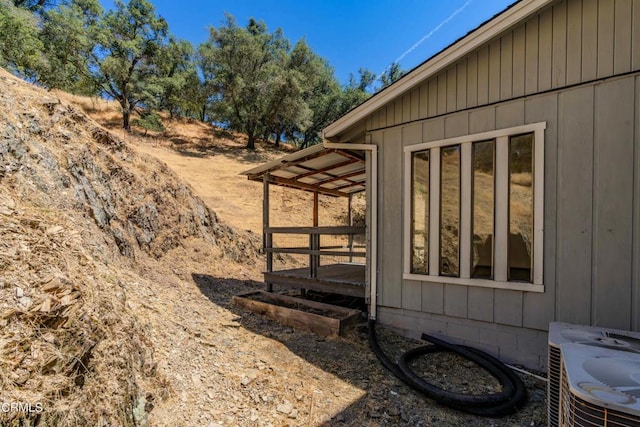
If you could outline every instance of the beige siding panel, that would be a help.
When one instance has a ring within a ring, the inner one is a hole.
[[[557,285],[556,320],[580,324],[590,324],[591,293],[592,289],[591,269],[586,267],[591,265],[592,219],[593,139],[593,88],[589,86],[564,92],[559,95],[558,163],[557,228]]]
[[[420,89],[421,88],[417,87],[404,96],[407,97],[407,104],[408,116],[406,121],[409,122],[414,120],[418,120],[418,103],[420,99]]]
[[[525,103],[523,99],[501,104],[496,107],[496,128],[499,129],[523,125],[524,124],[525,108]]]
[[[423,282],[421,295],[422,303],[421,311],[429,313],[442,314],[444,313],[444,285],[437,283]]]
[[[632,26],[632,0],[615,0],[615,15],[614,52],[614,73],[619,74],[631,71]]]
[[[387,111],[386,107],[383,107],[379,109],[374,117],[374,129],[380,128],[386,126],[386,111]]]
[[[433,141],[441,139],[444,139],[445,132],[444,131],[444,120],[440,118],[438,119],[431,120],[423,123],[423,129],[422,133],[424,142]]]
[[[430,78],[428,85],[428,117],[432,117],[438,115],[438,83],[437,76]]]
[[[482,132],[491,131],[496,129],[496,112],[495,107],[488,107],[482,109],[471,111],[469,115],[469,130],[470,134],[480,133]]]
[[[632,70],[640,70],[640,0],[634,0],[632,6]]]
[[[485,45],[478,50],[478,60],[477,64],[478,70],[477,77],[477,105],[483,105],[489,103],[489,48]]]
[[[391,325],[395,328],[406,331],[420,330],[421,326],[419,320],[416,316],[418,312],[399,309],[395,309],[380,307],[379,306],[377,320],[378,324],[387,325]],[[415,337],[419,339],[419,335]]]
[[[582,55],[582,81],[589,81],[594,80],[597,76],[597,72],[598,52],[597,48],[598,44],[598,0],[584,0],[582,6],[582,47],[581,51]]]
[[[438,84],[437,93],[437,114],[440,115],[447,113],[447,71],[442,71],[444,72],[439,73],[437,77],[437,86]]]
[[[633,223],[633,247],[632,258],[634,261],[632,275],[632,285],[633,305],[632,309],[633,317],[632,329],[636,331],[640,330],[640,197],[637,196],[640,191],[640,77],[636,77],[635,82],[635,106],[634,149],[635,155],[634,168],[634,183],[635,189]],[[639,1],[634,2],[634,9]]]
[[[429,83],[428,81],[421,84],[419,88],[419,100],[418,113],[420,119],[428,117],[429,95]]]
[[[489,288],[470,287],[468,291],[468,318],[488,322],[494,322],[493,312],[494,314],[494,290]]]
[[[602,84],[596,87],[595,150],[594,204],[593,274],[594,300],[592,306],[594,323],[599,326],[616,328],[625,330],[631,328],[631,289],[633,220],[634,136],[634,78],[627,78]]]
[[[614,51],[614,14],[615,1],[609,1],[604,0],[599,1],[598,14],[598,34],[597,53],[598,57],[597,72],[597,77],[600,78],[609,76],[613,74]]]
[[[552,60],[552,87],[555,88],[564,86],[566,82],[567,56],[567,6],[566,1],[562,1],[553,7]]]
[[[467,295],[468,287],[459,285],[445,284],[444,287],[444,314],[455,317],[466,318],[467,316]]]
[[[550,8],[540,15],[539,20],[538,51],[538,91],[540,92],[545,91],[551,88],[552,76],[552,57],[553,13],[553,9]]]
[[[582,0],[573,0],[568,2],[567,19],[567,40],[566,83],[569,85],[581,82],[582,64]]]
[[[500,100],[506,100],[511,98],[513,93],[513,35],[511,31],[501,38],[501,47],[500,70]]]
[[[376,128],[377,121],[376,116],[376,112],[372,112],[367,118],[366,127],[367,130],[371,130]]]
[[[402,308],[409,310],[420,311],[422,303],[422,287],[421,282],[417,281],[405,280],[402,285]]]
[[[418,120],[420,117],[420,109],[421,93],[423,86],[422,85],[410,91],[410,105],[409,109],[410,111],[410,115],[409,120],[412,121]]]
[[[456,101],[457,109],[460,110],[467,108],[467,60],[466,58],[460,61],[459,61],[456,67],[457,68],[456,75],[457,75],[456,90],[457,96]]]
[[[405,97],[401,97],[395,101],[395,115],[393,123],[393,125],[395,125],[403,123],[403,109],[405,105],[403,98]]]
[[[526,34],[525,37],[525,93],[528,94],[536,93],[538,88],[538,67],[539,51],[538,47],[539,31],[539,16],[537,15],[526,22],[525,29]]]
[[[524,25],[520,25],[514,30],[513,37],[513,72],[512,70],[513,80],[512,88],[513,90],[513,97],[518,97],[525,94],[525,58],[526,52],[525,41],[526,34]]]
[[[525,103],[525,119],[527,123],[534,123],[546,121],[547,126],[544,137],[545,159],[544,228],[544,270],[543,277],[545,289],[543,293],[525,293],[523,303],[523,326],[534,329],[547,330],[549,322],[556,320],[554,316],[556,285],[556,220],[557,202],[556,197],[557,191],[558,137],[557,139],[558,125],[557,119],[558,113],[558,96],[555,92],[547,95],[538,96],[527,99]]]
[[[523,308],[523,293],[519,291],[496,289],[494,294],[495,298],[494,309],[494,320],[496,323],[516,326],[522,326]]]
[[[450,115],[445,118],[445,138],[450,138],[469,134],[468,127],[468,113],[464,112],[461,113]]]
[[[547,332],[524,329],[507,325],[499,325],[487,322],[458,318],[451,318],[443,315],[411,311],[399,309],[380,308],[378,321],[382,324],[389,324],[402,329],[412,329],[406,335],[415,338],[419,338],[421,332],[437,335],[446,335],[448,342],[466,344],[490,353],[506,362],[516,362],[528,367],[539,371],[545,369],[547,358]]]
[[[387,120],[387,106],[380,108],[378,116],[378,128],[381,128],[386,126]]]
[[[386,111],[386,125],[384,125],[388,127],[394,125],[395,115],[395,109],[396,105],[395,102],[391,102],[387,104]]]
[[[370,118],[370,122],[371,126],[369,129],[376,129],[379,127],[378,122],[379,122],[380,110],[378,110],[371,114]]]
[[[467,107],[475,107],[478,103],[478,52],[473,52],[468,56],[467,61],[467,95],[466,99],[467,103]]]
[[[451,112],[456,111],[457,105],[457,70],[456,66],[452,66],[454,67],[449,68],[446,74],[447,74],[447,112]]]
[[[411,92],[404,94],[402,97],[402,110],[401,121],[398,123],[406,123],[410,121],[411,121],[411,98],[412,92]]]
[[[398,207],[402,205],[402,170],[401,129],[397,127],[383,132],[384,142],[382,146],[382,175],[383,191],[380,209],[380,223],[382,227],[382,235],[378,237],[381,244],[379,253],[382,268],[381,275],[381,288],[380,303],[385,306],[400,307],[402,302],[402,239],[403,235],[402,228],[402,221],[398,221]]]
[[[500,76],[501,66],[501,40],[497,39],[489,44],[489,103],[500,101],[500,86],[501,80]]]
[[[402,128],[402,145],[404,146],[416,144],[422,142],[422,125],[419,123],[413,123],[408,125],[407,125]]]

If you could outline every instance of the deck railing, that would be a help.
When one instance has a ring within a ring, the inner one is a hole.
[[[266,254],[267,272],[274,272],[274,254],[308,255],[308,275],[312,278],[317,277],[318,267],[325,264],[326,260],[333,262],[354,262],[358,261],[364,263],[366,256],[366,245],[363,239],[367,228],[358,226],[326,226],[322,227],[264,227],[264,250]],[[322,236],[330,236],[330,241],[326,241]],[[284,237],[297,237],[299,238],[278,239]],[[272,286],[267,282],[267,286],[270,291]],[[301,236],[307,236],[303,241]],[[299,242],[304,241],[304,246]]]

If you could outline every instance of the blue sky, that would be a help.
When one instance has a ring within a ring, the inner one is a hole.
[[[303,36],[315,52],[329,61],[341,83],[347,83],[350,73],[357,73],[358,68],[364,67],[377,74],[382,73],[388,65],[400,58],[399,64],[404,71],[416,66],[454,41],[515,2],[510,0],[307,0],[151,0],[158,14],[167,19],[171,32],[180,38],[189,40],[196,46],[208,38],[208,27],[223,25],[225,11],[235,17],[239,25],[244,26],[250,17],[264,21],[270,32],[279,27],[293,44]],[[105,9],[113,8],[114,0],[99,0]]]

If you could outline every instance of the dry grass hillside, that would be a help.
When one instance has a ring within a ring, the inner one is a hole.
[[[140,151],[151,155],[166,163],[184,180],[190,184],[198,196],[209,206],[215,207],[215,211],[224,221],[238,229],[262,233],[262,186],[258,183],[250,181],[241,173],[264,162],[275,159],[294,150],[285,143],[278,149],[271,144],[257,143],[257,150],[245,150],[246,139],[244,135],[228,131],[191,119],[171,119],[163,115],[166,131],[161,133],[146,132],[133,126],[133,132],[125,133],[122,129],[120,108],[117,103],[94,98],[75,96],[64,93],[55,93],[60,97],[80,106],[94,119]],[[277,187],[271,187],[271,222],[272,226],[285,225],[312,225],[312,197],[310,193]],[[346,200],[321,195],[320,225],[344,224],[347,213],[347,204]],[[364,199],[357,199],[356,208],[364,211]]]
[[[170,122],[165,136],[145,136],[120,132],[117,110],[110,103],[43,91],[0,71],[0,335],[0,404],[15,404],[15,410],[0,411],[0,426],[285,426],[340,425],[363,426],[396,425],[540,425],[545,420],[543,384],[531,384],[531,402],[522,412],[502,419],[488,420],[449,411],[415,394],[384,370],[367,347],[366,334],[358,327],[343,338],[325,338],[292,329],[230,306],[231,295],[258,288],[264,261],[258,253],[262,188],[237,173],[283,153],[266,145],[247,153],[241,136],[225,133],[195,122]],[[292,218],[310,218],[311,200],[294,193],[281,193],[274,189],[274,220],[284,224]],[[467,379],[481,375],[466,363],[451,365],[449,358],[436,371],[449,378]],[[325,214],[319,221],[326,224],[343,219],[346,208],[342,201],[322,200]],[[416,345],[381,329],[381,345],[394,353]]]

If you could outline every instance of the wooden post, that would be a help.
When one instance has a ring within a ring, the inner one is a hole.
[[[313,226],[318,228],[319,222],[318,214],[319,210],[319,194],[318,192],[314,192],[313,209]]]
[[[310,277],[317,277],[317,271],[320,264],[319,248],[320,235],[316,234],[310,234],[310,251],[315,251],[310,254]],[[319,209],[319,192],[314,192],[313,205],[313,227],[319,227],[319,217],[318,213]]]
[[[266,231],[269,226],[269,174],[267,171],[263,176],[263,247],[265,250],[266,256],[266,268],[267,272],[273,272],[273,254],[271,251],[267,251],[266,249],[272,249],[273,243],[272,233]],[[273,283],[266,283],[268,293],[273,291]]]
[[[349,226],[353,226],[353,217],[352,200],[353,194],[350,193],[348,199],[348,224]],[[349,234],[349,262],[353,262],[353,252],[354,236],[353,234]]]

